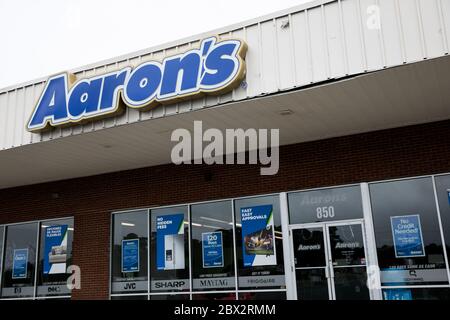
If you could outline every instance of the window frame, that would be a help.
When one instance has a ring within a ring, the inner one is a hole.
[[[139,294],[127,293],[112,293],[112,250],[110,250],[109,259],[109,294],[110,300],[112,297],[136,295],[147,295],[150,300],[152,295],[189,295],[191,301],[195,294],[206,294],[235,293],[236,301],[238,298],[240,293],[251,292],[283,292],[287,295],[287,288],[273,289],[260,289],[256,290],[238,289],[238,274],[237,257],[236,248],[234,252],[235,289],[200,291],[194,291],[192,284],[193,280],[192,273],[192,252],[191,243],[192,239],[191,230],[191,206],[195,205],[219,202],[223,202],[230,201],[233,226],[233,243],[235,247],[237,242],[235,228],[236,221],[235,216],[235,201],[241,199],[247,199],[271,196],[280,197],[279,191],[274,193],[249,195],[238,197],[232,197],[209,200],[183,203],[176,203],[167,205],[159,206],[156,205],[147,207],[130,208],[117,211],[112,211],[110,215],[110,247],[113,242],[113,229],[114,215],[117,214],[130,213],[141,210],[146,210],[147,218],[149,224],[148,228],[150,240],[151,225],[150,227],[151,217],[151,210],[166,209],[176,207],[186,206],[188,209],[189,225],[188,223],[189,237],[189,275],[190,289],[187,291],[173,292],[175,291],[151,292],[150,288],[151,282],[150,267],[150,263],[148,263],[148,292]],[[148,248],[148,254],[150,254],[150,245]],[[284,276],[286,277],[286,270],[284,270]]]
[[[41,247],[40,249],[41,227],[42,223],[46,222],[71,219],[73,220],[74,230],[75,228],[75,217],[72,215],[62,217],[34,220],[30,220],[19,222],[0,224],[0,227],[3,227],[3,240],[1,244],[2,248],[1,253],[3,254],[0,258],[0,290],[3,285],[2,281],[3,277],[3,269],[5,253],[6,229],[7,227],[12,226],[35,223],[37,224],[36,246],[35,269],[33,283],[33,297],[22,297],[2,298],[0,295],[0,300],[35,300],[58,299],[70,299],[72,295],[38,296],[37,293],[38,288],[37,281],[39,269],[39,257],[41,253]]]
[[[236,246],[236,236],[235,201],[241,199],[248,199],[269,196],[276,196],[280,197],[280,206],[282,205],[281,198],[281,194],[286,194],[285,202],[288,212],[288,226],[291,225],[290,219],[289,206],[287,194],[290,193],[356,186],[360,186],[361,194],[361,199],[364,211],[365,202],[368,201],[370,213],[372,210],[372,201],[370,196],[369,187],[371,184],[420,178],[431,178],[432,182],[435,204],[438,218],[441,240],[445,247],[445,236],[443,232],[443,228],[436,187],[435,177],[441,176],[450,175],[450,172],[439,173],[413,176],[409,176],[397,178],[368,181],[363,181],[355,183],[299,189],[289,190],[281,190],[277,192],[247,195],[236,197],[221,198],[209,200],[180,203],[175,203],[168,205],[158,206],[158,205],[125,209],[111,212],[111,227],[113,220],[113,214],[132,212],[138,210],[148,210],[148,219],[150,224],[150,210],[153,209],[167,208],[181,206],[188,206],[190,220],[191,218],[191,205],[223,201],[231,201],[233,224],[233,236],[234,246]],[[185,295],[189,294],[191,301],[193,294],[210,294],[230,292],[235,292],[237,300],[240,293],[251,292],[256,290],[239,290],[237,283],[238,279],[237,253],[234,249],[235,276],[236,286],[236,290],[198,291],[193,291],[192,286],[192,272],[190,275],[191,286],[190,291],[175,293],[177,292],[165,292],[151,293],[149,288],[148,292],[140,295],[148,295],[149,300],[151,295],[162,295],[166,294],[175,295]],[[449,262],[446,250],[443,251],[445,263],[449,279],[449,284],[437,285],[419,285],[397,286],[380,286],[379,291],[386,289],[417,288],[450,288],[450,269]],[[131,294],[111,294],[111,259],[112,255],[110,253],[109,296],[126,296]],[[258,292],[285,292],[288,298],[288,288],[282,289],[259,289]],[[373,215],[371,212],[371,221],[365,221],[366,217],[363,218],[365,224],[372,225],[373,228]],[[289,270],[285,270],[285,278],[288,279],[288,274]],[[375,249],[375,257],[378,261],[378,253]],[[367,193],[365,196],[365,189],[364,185],[367,185]],[[148,275],[150,280],[150,263],[149,265]],[[191,231],[191,221],[189,222],[189,231]],[[112,229],[109,240],[112,241]],[[372,245],[376,247],[376,242],[367,245]],[[289,250],[290,248],[285,248],[283,245],[283,250]],[[191,258],[189,262],[190,268],[192,263]],[[189,238],[191,242],[191,232]]]
[[[371,184],[385,183],[409,180],[428,178],[431,178],[435,206],[436,210],[441,241],[443,245],[443,253],[445,265],[447,272],[448,280],[449,284],[429,285],[393,285],[391,286],[381,285],[380,288],[381,291],[388,289],[407,289],[430,288],[450,288],[450,271],[449,262],[447,254],[447,250],[445,250],[445,239],[442,222],[440,208],[437,195],[437,191],[435,177],[441,176],[450,175],[450,173],[440,173],[438,174],[432,174],[426,175],[412,176],[397,178],[383,180],[379,180],[368,182],[369,189]],[[370,196],[370,190],[369,195],[371,209],[372,211],[372,200]],[[376,249],[377,259],[378,261],[378,252]],[[372,224],[373,222],[373,213],[372,215]],[[375,247],[376,247],[376,242],[374,243]],[[379,268],[379,264],[377,267]]]

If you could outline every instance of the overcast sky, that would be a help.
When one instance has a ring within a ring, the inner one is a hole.
[[[113,57],[211,30],[311,1],[305,0],[152,0],[0,0],[0,88],[27,81]]]

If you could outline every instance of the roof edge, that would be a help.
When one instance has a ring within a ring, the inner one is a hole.
[[[205,38],[213,34],[220,34],[245,27],[290,14],[302,11],[329,3],[339,1],[337,0],[312,0],[309,2],[305,3],[254,18],[208,31],[154,46],[125,54],[111,58],[106,59],[72,69],[68,70],[61,70],[60,72],[78,73],[87,70],[113,63],[129,59],[146,54],[169,48]],[[0,94],[6,93],[17,89],[44,82],[48,79],[49,75],[9,86],[0,89]]]

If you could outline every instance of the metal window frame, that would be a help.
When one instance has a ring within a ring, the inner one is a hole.
[[[363,218],[359,219],[339,220],[333,221],[336,223],[344,223],[356,220],[361,220],[366,245],[367,267],[374,266],[378,266],[378,258],[374,228],[370,194],[370,185],[395,181],[410,180],[424,178],[431,178],[434,190],[436,210],[437,210],[446,266],[449,281],[449,285],[389,286],[381,286],[379,269],[373,273],[368,274],[368,278],[376,282],[374,288],[369,288],[370,296],[372,300],[382,300],[382,289],[393,288],[450,288],[450,272],[449,263],[445,247],[445,237],[443,231],[435,181],[435,177],[450,175],[450,173],[440,173],[436,174],[432,174],[397,178],[339,185],[327,186],[259,194],[247,195],[236,197],[231,197],[158,206],[132,208],[124,210],[112,211],[111,215],[135,212],[141,210],[147,210],[148,220],[148,239],[150,239],[150,220],[151,210],[187,206],[189,219],[188,228],[190,234],[191,230],[191,206],[210,203],[230,201],[232,206],[233,238],[233,242],[235,249],[237,244],[236,233],[235,201],[262,197],[275,196],[279,197],[281,225],[282,233],[288,236],[283,238],[283,253],[285,272],[286,288],[276,289],[259,289],[255,290],[239,289],[238,280],[237,252],[234,249],[235,287],[236,299],[238,299],[240,292],[286,292],[287,300],[292,299],[294,284],[291,278],[293,270],[291,264],[292,256],[290,238],[291,240],[291,233],[289,221],[289,207],[288,194],[292,193],[331,189],[359,186],[361,193],[361,200],[362,204]],[[148,278],[149,286],[147,296],[168,294],[173,295],[189,294],[191,300],[193,295],[203,293],[209,293],[234,292],[229,290],[193,291],[192,282],[193,281],[192,274],[191,244],[189,243],[189,259],[190,290],[183,292],[150,292],[150,260],[148,263]],[[110,289],[110,296],[146,295],[146,293],[137,294],[129,293],[113,294]],[[110,271],[109,284],[111,287],[111,273],[112,253],[110,256]],[[111,241],[113,240],[112,227],[113,220],[111,218]],[[189,234],[189,242],[190,242],[193,235]],[[148,247],[148,255],[150,255],[150,244]]]
[[[285,268],[283,276],[285,277],[285,288],[266,289],[262,288],[263,289],[239,289],[239,279],[238,268],[236,271],[236,278],[237,286],[236,284],[237,292],[237,300],[240,292],[266,292],[283,291],[287,291],[286,285],[286,272],[289,270]],[[257,198],[271,197],[278,198],[280,210],[280,214],[281,226],[282,228],[281,211],[280,192],[273,193],[258,195],[249,196],[243,197],[239,197],[233,198],[233,216],[235,216],[235,201],[242,200]],[[284,242],[282,242],[283,256],[285,250],[284,246]],[[236,225],[236,223],[234,220],[233,229]],[[237,258],[235,262],[237,268]],[[237,256],[237,250],[234,250]],[[283,228],[282,231],[283,233]],[[284,261],[283,264],[284,266]]]
[[[146,212],[147,218],[147,283],[148,281],[147,288],[147,294],[150,294],[151,284],[151,270],[150,265],[151,255],[150,232],[150,228],[151,216],[150,218],[151,213],[151,209],[147,209],[147,214]],[[110,284],[112,283],[111,278],[109,282]],[[150,299],[149,295],[148,297],[148,301]]]
[[[113,252],[112,248],[113,248],[112,244],[114,243],[114,215],[122,214],[133,213],[137,211],[144,211],[147,216],[147,239],[150,239],[150,212],[151,208],[147,207],[145,208],[140,208],[129,210],[130,209],[111,212],[110,217],[110,233],[109,237],[110,241],[109,248],[109,266],[108,285],[109,291],[108,289],[109,301],[114,296],[120,296],[124,293],[112,293],[112,270]],[[124,294],[126,295],[144,295],[142,294],[148,295],[150,291],[150,246],[148,243],[149,240],[147,240],[147,280],[148,284],[147,293],[134,293],[132,292]]]
[[[3,273],[3,268],[5,252],[6,238],[6,227],[13,226],[36,223],[37,224],[36,247],[35,254],[36,254],[34,271],[33,282],[33,297],[22,297],[2,298],[0,295],[0,300],[35,300],[58,299],[71,298],[71,295],[53,296],[37,296],[37,280],[39,268],[38,264],[39,258],[40,252],[41,254],[40,245],[41,227],[43,222],[54,221],[72,219],[74,227],[75,228],[75,216],[68,216],[66,217],[52,218],[12,223],[8,223],[0,225],[3,229],[2,255],[0,258],[0,291],[3,287],[2,285]]]
[[[237,256],[237,252],[236,248],[237,248],[236,232],[236,228],[235,207],[235,200],[233,199],[231,200],[232,210],[232,220],[233,226],[232,224],[233,236],[233,251],[234,263],[234,267],[235,291],[235,299],[238,300],[238,273]]]
[[[5,227],[12,226],[26,224],[34,223],[38,223],[50,221],[64,220],[69,219],[73,219],[76,217],[72,216],[66,216],[68,217],[50,218],[46,219],[30,220],[25,221],[21,222],[7,223],[0,225]]]
[[[57,299],[64,299],[71,298],[71,296],[65,295],[63,296],[47,296],[49,297],[41,296],[36,296],[35,300],[40,300]]]
[[[3,274],[3,264],[5,252],[4,248],[6,235],[5,228],[3,225],[0,225],[0,229],[1,227],[3,231],[2,238],[1,246],[0,265],[0,291],[1,293]]]
[[[202,291],[194,291],[193,284],[194,277],[191,274],[191,292],[192,294],[212,292],[237,292],[238,281],[237,280],[237,259],[236,250],[233,250],[233,263],[234,273],[233,277],[235,278],[235,282],[234,289],[228,288],[223,291],[218,290]],[[235,224],[235,218],[234,213],[235,215],[234,204],[234,198],[229,199],[208,201],[200,203],[193,203],[189,205],[191,206],[200,205],[210,203],[228,202],[231,207],[231,217],[232,229],[231,227],[233,242],[233,247],[236,248]],[[192,213],[190,216],[192,222]],[[192,252],[189,253],[192,255]],[[192,242],[192,237],[191,240]]]
[[[190,278],[189,280],[190,286],[189,291],[173,292],[150,292],[150,285],[151,281],[150,272],[150,260],[148,264],[148,292],[139,294],[130,292],[131,293],[118,293],[116,294],[111,292],[112,274],[112,250],[110,250],[109,285],[110,288],[109,293],[110,298],[114,296],[158,295],[173,294],[188,294],[192,300],[192,295],[203,292],[204,291],[194,291],[192,284],[192,263],[191,258],[192,254],[191,245],[191,206],[212,203],[229,201],[231,203],[232,211],[232,221],[233,243],[235,247],[237,245],[236,238],[236,234],[235,203],[236,200],[257,198],[270,196],[279,198],[280,192],[276,193],[260,194],[248,196],[234,197],[184,203],[160,206],[144,207],[115,211],[111,211],[110,222],[110,247],[113,242],[113,222],[114,224],[113,216],[117,214],[123,214],[146,210],[149,224],[148,225],[148,239],[150,239],[150,230],[151,212],[152,210],[182,207],[188,207],[189,250],[189,274]],[[273,289],[259,289],[253,290],[239,289],[238,282],[237,251],[233,250],[234,257],[235,279],[235,290],[231,290],[236,293],[236,300],[240,292],[275,292],[279,291],[283,292],[287,292],[287,288]],[[230,290],[226,290],[220,291],[213,290],[205,292],[211,293],[230,292]],[[148,247],[148,256],[150,253],[150,244]],[[280,203],[280,216],[281,214],[281,201]],[[283,252],[285,247],[283,243]],[[286,277],[286,268],[284,276]]]
[[[37,281],[38,273],[39,264],[38,266],[39,260],[39,256],[41,251],[40,248],[40,244],[41,228],[42,222],[38,222],[37,224],[36,239],[36,245],[35,256],[36,254],[35,261],[35,266],[33,271],[34,273],[34,284],[33,299],[36,299],[37,295]]]
[[[190,219],[191,207],[190,209],[191,204],[187,203],[184,204],[168,205],[164,206],[152,207],[148,208],[148,241],[150,241],[151,225],[150,227],[151,219],[151,211],[154,210],[173,208],[182,207],[187,207],[188,243],[188,247],[189,253],[188,251],[189,267],[188,265],[189,271],[189,291],[173,291],[169,292],[165,291],[157,292],[151,292],[151,282],[150,271],[151,273],[150,264],[150,250],[151,244],[148,245],[148,267],[149,271],[148,278],[148,296],[154,295],[175,294],[188,294],[191,299],[192,289],[192,284],[191,261],[191,217]]]
[[[292,256],[290,263],[290,270],[293,280],[296,280],[295,270],[302,269],[324,269],[326,275],[328,273],[327,280],[328,292],[329,300],[336,300],[335,280],[333,275],[329,275],[334,272],[334,268],[357,267],[362,267],[366,268],[366,274],[369,265],[367,243],[366,233],[364,223],[364,218],[356,218],[358,219],[336,220],[293,224],[288,226],[290,251]],[[366,265],[355,265],[335,267],[332,266],[331,243],[329,231],[329,227],[338,226],[347,226],[349,225],[357,225],[361,226],[364,250],[366,261]],[[306,228],[313,228],[322,229],[324,245],[325,262],[325,266],[321,267],[309,267],[295,268],[294,261],[294,251],[292,234],[293,230],[304,229]],[[292,281],[293,283],[291,295],[294,300],[298,300],[296,285],[296,281]],[[369,290],[370,299],[372,297]]]
[[[380,277],[380,273],[378,261],[378,256],[376,244],[375,233],[373,221],[371,201],[369,188],[368,183],[361,183],[361,193],[363,208],[364,221],[363,228],[365,228],[365,232],[367,239],[367,259],[369,271],[367,274],[369,283],[374,285],[370,288],[369,286],[369,292],[372,300],[382,300],[382,294]]]
[[[191,241],[192,243],[191,226],[191,208],[192,204],[187,206],[188,210],[188,237],[188,249],[189,269],[189,292],[190,300],[192,300],[193,283],[192,270],[192,246]]]
[[[391,182],[412,180],[419,179],[431,178],[436,209],[436,213],[438,218],[438,222],[439,228],[441,235],[442,247],[443,251],[444,259],[446,263],[446,267],[448,279],[447,278],[448,284],[436,285],[407,285],[391,286],[381,285],[381,278],[380,281],[380,289],[381,299],[383,299],[382,292],[385,289],[417,289],[446,288],[450,289],[450,272],[446,250],[446,244],[441,219],[441,215],[439,206],[439,202],[437,196],[437,190],[435,182],[435,177],[444,176],[449,176],[450,173],[441,173],[437,174],[432,174],[416,176],[409,177],[405,177],[383,180],[379,180],[371,182],[366,183],[368,188],[369,196],[370,198],[370,185],[374,184],[387,183]],[[374,244],[376,250],[376,238]],[[373,225],[373,217],[371,221]],[[377,266],[379,266],[378,261],[377,262]],[[372,204],[371,200],[369,204]]]
[[[398,285],[394,286],[381,286],[381,289],[400,289],[405,288],[409,289],[428,288],[450,288],[450,286],[448,285]]]
[[[110,215],[110,231],[109,257],[109,267],[108,284],[108,288],[109,300],[111,300],[112,294],[112,265],[113,245],[113,235],[114,219],[114,215]]]
[[[283,254],[285,274],[286,294],[286,300],[296,300],[296,291],[295,274],[294,276],[295,270],[293,269],[292,262],[294,261],[294,257],[292,252],[291,237],[291,232],[289,228],[289,215],[288,198],[286,192],[282,192],[279,197],[280,205],[281,231],[282,229],[283,239],[282,241],[283,245]]]
[[[450,287],[450,271],[448,258],[447,253],[445,238],[443,224],[442,224],[440,207],[437,192],[437,188],[435,178],[435,176],[432,176],[432,183],[435,202],[437,212],[438,222],[441,237],[443,254],[444,254],[444,259],[447,271],[447,280]]]

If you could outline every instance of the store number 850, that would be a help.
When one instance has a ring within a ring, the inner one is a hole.
[[[318,219],[324,219],[331,218],[335,217],[335,211],[333,206],[327,206],[323,207],[317,207],[316,210],[316,215]]]

